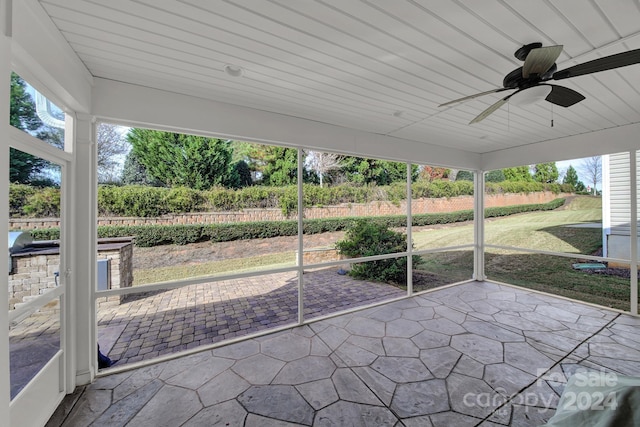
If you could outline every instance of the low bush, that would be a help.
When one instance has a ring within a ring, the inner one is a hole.
[[[398,253],[407,251],[407,239],[405,234],[391,230],[390,228],[369,219],[358,219],[348,229],[344,240],[336,242],[336,248],[340,254],[353,258]],[[349,275],[359,279],[401,284],[406,283],[407,273],[407,257],[398,257],[352,264]],[[414,265],[420,263],[421,257],[413,256]]]
[[[200,191],[184,187],[177,187],[169,189],[164,198],[164,202],[166,203],[166,208],[169,213],[180,213],[201,211],[205,201],[204,195]]]
[[[235,190],[220,188],[211,189],[203,192],[203,196],[205,201],[205,206],[208,210],[219,211],[237,211],[249,208],[277,208],[286,187],[251,186]]]
[[[542,204],[537,204],[515,205],[510,206],[489,208],[485,209],[485,218],[505,216],[521,213],[537,211],[542,211],[553,210],[563,206],[566,200],[563,198],[559,198],[550,202]]]
[[[22,208],[23,211],[26,215],[34,217],[58,217],[60,213],[60,189],[53,187],[46,187],[28,196],[25,203]]]
[[[542,183],[530,181],[504,181],[500,182],[485,182],[485,193],[488,194],[515,193],[529,193],[547,191],[557,194],[562,193],[560,192],[572,193],[573,189],[568,185],[556,183]]]
[[[37,188],[29,185],[21,184],[15,184],[11,183],[9,187],[9,213],[10,217],[15,217],[24,215],[23,208],[27,203],[27,199],[31,196],[35,194],[38,190]]]
[[[34,240],[42,241],[43,240],[58,240],[60,237],[60,229],[56,227],[54,228],[45,228],[30,230],[30,234],[31,234]]]

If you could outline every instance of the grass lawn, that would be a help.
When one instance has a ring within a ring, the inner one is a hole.
[[[571,200],[563,208],[553,211],[528,213],[488,220],[485,225],[486,242],[493,245],[521,247],[556,252],[576,253],[576,259],[487,248],[484,271],[489,279],[504,282],[615,308],[629,310],[629,279],[615,276],[596,275],[574,270],[572,264],[579,261],[581,254],[594,254],[602,245],[601,228],[585,228],[567,227],[567,225],[585,223],[596,223],[601,221],[601,199],[582,195]],[[422,249],[471,243],[473,236],[473,224],[422,231],[413,234],[415,249]],[[426,263],[419,268],[435,275],[445,275],[455,271],[469,279],[474,259],[468,251],[451,251],[446,253],[424,255]]]
[[[541,250],[572,253],[590,254],[601,246],[601,230],[597,228],[591,229],[566,227],[566,225],[573,224],[601,222],[601,198],[582,196],[573,199],[566,205],[558,210],[518,214],[502,218],[491,218],[485,222],[485,240],[487,244],[522,247]],[[463,224],[429,229],[412,233],[414,245],[416,250],[468,244],[473,244],[474,229],[471,222]]]
[[[191,264],[149,269],[138,269],[134,271],[134,286],[152,283],[176,280],[195,277],[228,273],[236,273],[271,268],[275,268],[295,265],[295,263],[287,262],[283,263],[282,260],[288,260],[295,259],[295,252],[289,253],[278,253],[244,258],[230,259],[218,261],[204,262],[195,263]]]
[[[572,269],[572,264],[580,260],[562,257],[534,254],[487,252],[485,256],[485,272],[489,279],[508,283],[609,307],[625,310],[630,310],[630,288],[629,279],[611,275],[590,274],[586,272]]]

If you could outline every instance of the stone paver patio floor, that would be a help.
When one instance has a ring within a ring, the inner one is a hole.
[[[209,350],[162,363],[102,377],[66,398],[50,421],[49,426],[293,426],[487,426],[525,426],[542,424],[553,414],[568,377],[579,370],[586,369],[633,376],[640,372],[640,318],[512,287],[486,282],[470,282]]]
[[[125,363],[151,359],[162,355],[213,343],[285,325],[295,325],[298,320],[298,280],[295,272],[289,272],[188,286],[182,288],[127,296],[120,302],[99,303],[97,312],[99,341],[102,351],[121,365]],[[390,285],[358,280],[337,273],[338,268],[329,268],[304,273],[304,294],[305,320],[311,318],[406,295],[406,291]]]

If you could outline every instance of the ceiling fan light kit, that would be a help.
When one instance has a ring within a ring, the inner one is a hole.
[[[557,66],[555,62],[562,52],[564,46],[560,45],[543,47],[541,43],[531,43],[521,47],[513,55],[518,59],[524,61],[523,66],[516,69],[506,75],[503,81],[503,87],[471,95],[441,104],[440,107],[473,99],[489,94],[510,90],[516,91],[499,100],[483,111],[469,123],[472,124],[480,122],[508,102],[517,106],[529,105],[543,99],[553,104],[565,107],[569,107],[585,99],[583,95],[567,87],[546,83],[551,80],[559,80],[623,67],[640,63],[640,49],[633,50],[603,57],[557,71]]]
[[[552,86],[548,85],[541,85],[532,87],[527,90],[524,90],[516,92],[509,98],[509,104],[520,107],[531,105],[538,102],[546,99],[548,95],[552,92]]]

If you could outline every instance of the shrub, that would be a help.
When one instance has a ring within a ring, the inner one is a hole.
[[[485,181],[488,182],[501,182],[505,181],[505,176],[502,170],[498,169],[499,170],[495,170],[488,172],[485,176]]]
[[[214,211],[218,210],[225,211],[237,210],[236,193],[235,191],[229,191],[221,187],[217,188],[213,188],[204,192],[203,195],[207,208]]]
[[[286,216],[292,215],[293,213],[297,212],[298,206],[298,191],[297,186],[287,186],[284,191],[281,195],[279,199],[279,204],[283,214]],[[305,201],[303,197],[303,203],[306,205]]]
[[[202,209],[205,200],[202,192],[192,189],[184,187],[176,187],[168,190],[165,197],[167,211],[171,213],[175,213],[196,212]]]
[[[358,219],[347,231],[345,239],[336,243],[336,248],[340,254],[354,258],[403,252],[407,251],[407,243],[405,234],[391,230],[386,226],[367,219]],[[399,257],[353,264],[349,274],[355,278],[400,284],[406,283],[407,275],[407,266],[406,257]],[[420,263],[420,257],[414,256],[414,263]]]
[[[22,208],[23,211],[26,215],[36,217],[58,217],[60,214],[60,191],[58,188],[50,187],[45,187],[27,197],[26,201]]]
[[[562,198],[558,198],[548,203],[541,204],[514,205],[510,206],[489,208],[485,209],[485,218],[506,216],[520,213],[538,211],[554,210],[564,205],[566,199]]]
[[[244,208],[277,208],[281,196],[284,192],[284,187],[253,186],[236,191],[234,195],[236,202],[236,206],[235,210],[240,210]]]
[[[100,186],[98,192],[98,199],[99,215],[110,216],[108,215],[121,216],[148,217],[158,216],[168,212],[165,201],[165,195],[170,189],[132,185],[123,187],[109,186]]]
[[[459,170],[456,176],[456,182],[459,181],[472,181],[473,183],[474,177],[473,172],[465,170]]]
[[[9,186],[9,213],[10,217],[16,217],[24,215],[23,206],[25,206],[29,197],[34,195],[38,190],[34,187],[29,185],[23,184],[19,184],[11,183]]]
[[[60,240],[60,229],[56,227],[57,228],[37,229],[31,230],[30,233],[34,239],[39,241],[44,240]]]
[[[486,182],[485,191],[487,194],[498,193],[527,193],[547,191],[553,192],[554,194],[558,194],[561,192],[566,192],[570,193],[572,192],[570,188],[561,184],[555,183],[542,183],[531,181],[503,181],[498,183],[492,182]]]
[[[197,242],[203,240],[202,225],[169,225],[165,226],[141,226],[136,229],[136,246],[149,247],[167,244],[183,245]]]

